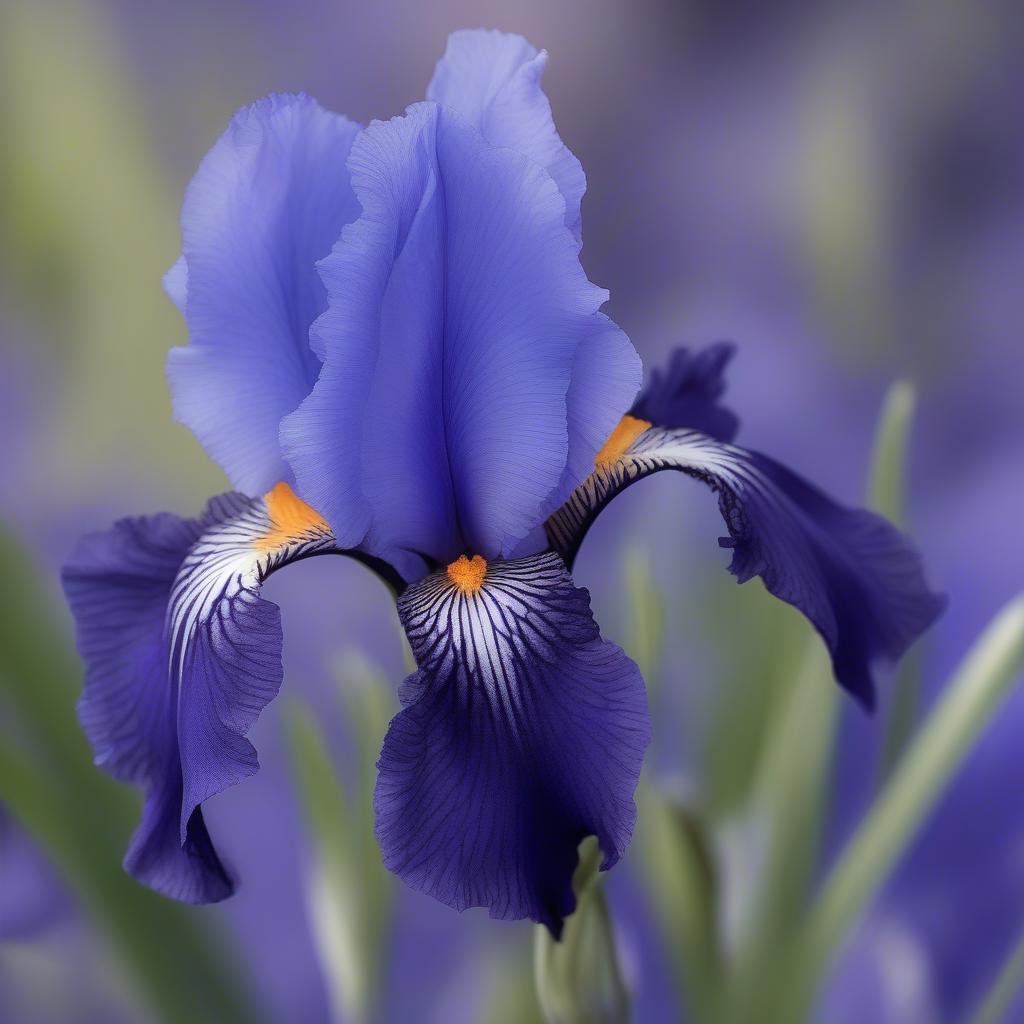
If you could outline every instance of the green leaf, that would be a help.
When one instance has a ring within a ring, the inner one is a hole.
[[[766,737],[750,798],[741,816],[728,823],[721,836],[733,839],[732,850],[740,857],[724,859],[731,898],[725,899],[735,912],[730,929],[733,954],[718,1011],[700,1019],[710,1023],[797,1019],[786,1014],[799,932],[818,862],[840,694],[832,678],[828,654],[817,636],[804,640],[804,660]]]
[[[841,695],[832,678],[828,656],[818,637],[808,634],[803,663],[775,718],[769,718],[750,803],[745,812],[748,835],[759,850],[744,872],[754,878],[745,883],[753,895],[744,901],[746,916],[740,923],[735,983],[729,986],[731,1019],[744,1020],[760,1011],[784,1018],[792,1012],[790,1000],[800,998],[800,982],[793,977],[801,961],[801,934],[818,864]],[[881,513],[902,519],[904,466],[914,402],[913,388],[903,381],[890,387],[879,421],[868,485],[869,502]],[[913,724],[918,664],[908,658],[900,667],[889,720],[888,767],[895,764]]]
[[[989,990],[981,1001],[976,1011],[970,1020],[970,1024],[1010,1024],[1006,1016],[1014,999],[1024,987],[1024,928],[1000,967]]]
[[[624,554],[624,568],[627,608],[626,649],[638,666],[645,681],[649,698],[653,701],[658,691],[660,679],[660,664],[663,652],[666,611],[664,596],[655,580],[649,550],[639,546],[630,546]]]
[[[486,995],[479,1019],[479,1024],[545,1024],[545,1020],[538,1002],[534,981],[532,946],[530,942],[506,941],[497,949],[482,957],[488,977],[484,983]],[[532,938],[527,930],[526,937]]]
[[[902,528],[906,523],[904,482],[909,435],[916,403],[916,394],[913,385],[907,381],[896,381],[890,387],[886,396],[876,432],[868,493],[870,506]]]
[[[964,756],[970,751],[1024,666],[1024,594],[1011,601],[994,619],[960,665],[874,806],[826,879],[805,927],[803,943],[806,967],[810,977],[817,977],[914,836]]]
[[[8,533],[0,529],[0,557],[5,569],[0,584],[0,690],[7,712],[0,738],[0,799],[42,848],[94,921],[139,1001],[146,1005],[155,1019],[167,1022],[250,1022],[262,1019],[247,994],[250,989],[212,911],[184,907],[150,892],[125,874],[120,864],[139,813],[137,794],[97,771],[75,717],[74,707],[82,671],[65,642],[65,624],[53,615],[37,573]]]
[[[577,909],[566,921],[562,941],[556,942],[545,927],[536,925],[534,950],[535,980],[539,1003],[547,1024],[625,1024],[630,1018],[630,997],[620,969],[612,922],[599,872],[601,854],[596,838],[591,835],[581,844],[579,864],[572,883],[577,896]]]
[[[897,381],[890,388],[886,396],[875,439],[874,456],[869,493],[871,507],[901,527],[906,527],[904,478],[909,437],[916,401],[915,390],[909,381]],[[880,767],[882,781],[888,778],[906,746],[917,716],[920,684],[920,663],[916,652],[910,652],[900,665],[893,682],[893,695],[887,709]]]
[[[831,761],[840,693],[832,678],[828,654],[817,636],[806,643],[804,661],[783,709],[764,747],[748,814],[762,824],[764,851],[746,939],[768,950],[794,929],[812,886],[819,850],[826,792],[831,773]]]
[[[870,506],[899,526],[906,527],[904,478],[909,437],[916,400],[913,385],[906,381],[896,381],[890,388],[886,396],[876,435],[869,493]],[[888,778],[900,758],[912,732],[918,711],[920,680],[920,664],[916,652],[910,652],[900,665],[893,681],[893,694],[887,708],[880,766],[882,782]]]
[[[890,220],[885,216],[883,184],[879,179],[874,140],[874,123],[870,106],[870,90],[863,88],[857,63],[844,60],[816,61],[810,72],[796,124],[800,180],[793,195],[800,197],[797,223],[803,231],[807,254],[806,264],[816,305],[830,326],[825,337],[840,348],[846,360],[878,361],[892,335],[890,282],[885,273],[885,255],[890,249]]]
[[[119,27],[110,23],[108,5],[64,0],[6,0],[0,7],[0,90],[18,101],[0,104],[0,259],[15,283],[3,304],[24,303],[24,316],[44,321],[32,336],[63,347],[52,361],[62,393],[47,410],[54,429],[37,431],[23,439],[40,463],[69,489],[96,494],[97,476],[146,479],[155,495],[203,497],[223,488],[224,476],[212,462],[201,458],[194,439],[173,420],[164,372],[167,347],[186,341],[181,317],[159,284],[179,252],[180,238],[177,214],[183,183],[169,183],[157,159],[154,127],[141,102],[139,89],[117,46]],[[217,129],[203,124],[191,162],[214,140]],[[227,100],[206,98],[193,109],[197,117]]]
[[[358,827],[352,836],[362,889],[362,901],[364,917],[363,940],[366,945],[366,967],[369,977],[379,980],[388,938],[394,894],[394,878],[384,867],[374,830],[373,799],[377,775],[376,765],[389,722],[397,710],[394,688],[380,669],[359,652],[353,650],[344,653],[339,659],[336,670],[349,734],[356,747],[356,777],[358,790],[354,802]]]
[[[307,898],[312,927],[336,1019],[357,1023],[371,1020],[377,1004],[393,894],[391,878],[383,867],[373,831],[372,801],[376,758],[392,709],[392,697],[379,672],[362,656],[350,652],[340,659],[338,672],[349,731],[355,742],[355,794],[350,798],[337,773],[326,742],[312,712],[296,702],[288,710],[288,733],[294,778],[311,831],[314,859],[308,874]]]
[[[701,818],[678,801],[659,792],[644,778],[637,791],[638,831],[636,839],[644,868],[643,877],[654,913],[674,967],[674,975],[680,985],[680,993],[696,1021],[714,1020],[723,978],[723,965],[717,917],[718,878],[709,835]]]
[[[775,725],[784,715],[808,645],[814,635],[799,612],[773,597],[759,585],[736,586],[732,578],[721,572],[709,593],[706,630],[715,646],[716,661],[723,667],[716,681],[709,726],[699,738],[705,758],[702,780],[709,811],[717,818],[730,818],[743,812],[756,786],[766,744]]]
[[[840,696],[825,649],[816,635],[805,641],[805,657],[780,713],[770,726],[759,764],[750,813],[764,825],[766,845],[748,939],[769,957],[783,935],[791,935],[802,919],[819,857],[820,839]],[[914,402],[913,388],[907,382],[896,382],[889,389],[877,429],[868,487],[870,501],[876,510],[897,520],[902,519],[904,466]],[[896,755],[913,719],[912,705],[902,710],[909,720],[899,714],[890,721],[895,731],[891,738]],[[916,681],[916,667],[903,663],[899,677],[912,696]]]

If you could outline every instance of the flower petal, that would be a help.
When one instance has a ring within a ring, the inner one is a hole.
[[[313,327],[326,358],[314,392],[282,426],[282,438],[301,489],[331,522],[342,545],[360,544],[393,562],[409,551],[424,552],[441,565],[468,549],[490,557],[506,554],[567,496],[591,462],[576,453],[582,444],[590,457],[601,441],[592,425],[587,437],[566,404],[581,359],[590,361],[578,387],[591,401],[603,403],[586,422],[608,423],[631,402],[638,382],[635,354],[617,327],[597,311],[607,295],[587,281],[578,260],[577,245],[563,223],[563,201],[548,173],[513,150],[492,148],[457,116],[428,102],[387,123],[373,123],[354,145],[348,166],[364,215],[348,229],[320,269],[329,292],[329,309]],[[566,477],[570,452],[581,473]],[[635,371],[622,377],[623,363]]]
[[[869,708],[874,705],[875,691],[870,665],[880,658],[896,660],[942,611],[945,599],[931,593],[925,584],[920,557],[908,539],[884,519],[868,511],[844,508],[776,461],[691,430],[665,430],[626,416],[591,476],[546,523],[552,546],[571,564],[585,533],[600,510],[622,490],[651,473],[666,469],[678,470],[704,482],[719,494],[719,505],[730,535],[719,542],[734,551],[729,569],[742,583],[758,574],[770,593],[799,609],[810,620],[828,646],[837,680]]]
[[[729,343],[719,342],[693,353],[684,347],[675,348],[664,373],[658,368],[652,369],[650,377],[630,411],[631,416],[654,423],[663,428],[684,428],[698,431],[724,442],[732,442],[739,428],[739,418],[730,410],[718,404],[725,389],[724,371],[735,354],[735,347]]]
[[[492,146],[515,149],[545,168],[555,181],[565,201],[565,222],[578,240],[581,234],[581,202],[587,185],[581,163],[562,142],[555,127],[549,102],[541,87],[541,79],[548,57],[546,51],[539,52],[521,36],[490,30],[462,30],[450,34],[445,54],[439,62],[427,91],[427,99],[453,110],[477,129]]]
[[[257,771],[256,751],[244,736],[282,682],[279,608],[258,596],[265,576],[294,559],[337,550],[326,522],[282,484],[261,499],[231,493],[212,499],[201,516],[191,520],[168,514],[120,520],[110,531],[85,537],[63,571],[64,589],[76,622],[78,647],[86,666],[85,688],[79,706],[80,720],[94,747],[96,762],[118,779],[144,786],[146,795],[143,818],[124,863],[134,877],[168,896],[194,903],[217,901],[233,893],[234,883],[218,857],[202,820],[201,802]]]
[[[556,936],[575,903],[571,883],[581,839],[595,833],[603,851],[603,870],[618,862],[628,842],[635,817],[633,798],[649,733],[644,686],[637,667],[616,646],[603,640],[589,610],[589,593],[574,586],[559,557],[551,552],[509,562],[460,562],[411,586],[399,600],[399,611],[419,667],[400,691],[405,708],[393,719],[384,742],[375,797],[376,829],[387,866],[413,887],[457,908],[487,906],[492,917],[534,920],[546,924]]]
[[[359,211],[344,165],[359,126],[327,111],[307,96],[273,95],[237,112],[229,128],[202,162],[187,191],[182,211],[182,256],[165,277],[165,287],[187,319],[191,344],[169,352],[168,371],[176,417],[195,433],[211,457],[222,465],[236,488],[257,495],[291,474],[280,455],[278,431],[282,417],[295,409],[311,389],[319,371],[319,360],[309,347],[308,329],[327,303],[314,265],[328,253],[344,225],[358,217]]]

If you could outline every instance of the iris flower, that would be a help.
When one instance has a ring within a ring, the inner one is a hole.
[[[650,732],[644,685],[635,663],[602,635],[570,570],[586,530],[611,498],[654,471],[679,470],[716,492],[738,581],[760,576],[769,591],[807,615],[829,649],[837,681],[869,708],[874,700],[873,663],[899,657],[942,608],[924,584],[919,557],[898,530],[869,512],[845,509],[777,462],[732,443],[739,421],[719,403],[730,347],[682,351],[641,390],[641,363],[625,333],[600,310],[608,294],[588,281],[579,261],[584,172],[555,129],[540,79],[548,57],[519,37],[491,32],[454,33],[422,101],[398,117],[363,128],[301,95],[273,95],[240,111],[200,166],[184,197],[181,255],[164,282],[187,322],[190,343],[169,353],[168,372],[176,413],[228,474],[236,491],[213,498],[196,519],[163,514],[126,519],[82,541],[62,574],[87,672],[79,716],[103,769],[145,790],[144,810],[124,863],[133,877],[167,896],[194,903],[222,900],[236,887],[203,822],[202,803],[257,771],[257,754],[245,735],[282,683],[280,610],[259,595],[264,579],[290,563],[317,555],[347,555],[369,566],[391,589],[416,662],[382,746],[375,797],[376,832],[386,865],[413,887],[459,909],[484,905],[493,917],[541,921],[557,935],[574,904],[571,880],[581,839],[596,834],[607,870],[623,856],[635,821],[633,796]]]

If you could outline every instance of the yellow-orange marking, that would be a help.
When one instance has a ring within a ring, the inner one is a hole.
[[[487,569],[487,561],[479,555],[474,555],[472,559],[467,558],[464,554],[447,566],[447,575],[451,583],[462,593],[468,595],[476,594],[482,587]]]
[[[268,515],[272,525],[270,530],[255,542],[256,549],[262,552],[277,549],[313,533],[330,534],[331,528],[325,519],[310,506],[300,499],[286,482],[279,482],[264,498]]]
[[[618,462],[637,438],[652,426],[651,422],[628,415],[624,415],[596,456],[595,465],[596,469],[609,468]]]

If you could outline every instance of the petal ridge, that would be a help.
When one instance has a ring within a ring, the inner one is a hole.
[[[630,415],[665,428],[685,428],[699,431],[723,442],[732,442],[738,430],[740,420],[731,410],[718,403],[726,388],[724,374],[736,351],[735,346],[727,342],[719,342],[693,352],[685,347],[676,347],[665,370],[655,367],[630,411]]]
[[[549,101],[541,86],[541,79],[549,57],[546,51],[539,51],[521,36],[492,30],[462,30],[450,34],[445,54],[438,63],[426,94],[428,99],[456,112],[484,136],[492,146],[511,148],[523,154],[544,168],[556,182],[565,204],[565,223],[577,241],[581,239],[581,204],[586,188],[586,179],[580,162],[562,141],[555,126]]]
[[[308,328],[326,303],[315,260],[327,254],[345,224],[359,216],[359,208],[349,184],[345,163],[360,126],[325,110],[307,95],[273,94],[237,112],[225,132],[204,158],[188,187],[182,209],[182,255],[165,277],[165,288],[186,317],[190,344],[170,350],[166,364],[176,418],[194,432],[212,459],[223,466],[236,489],[256,495],[291,475],[281,456],[277,432],[283,416],[295,409],[314,384],[321,363],[309,345]]]
[[[401,118],[372,124],[355,143],[348,163],[364,216],[344,230],[331,255],[319,264],[330,302],[312,330],[326,359],[319,379],[305,402],[282,423],[281,437],[302,492],[328,517],[342,545],[356,545],[397,563],[410,552],[423,552],[441,565],[468,549],[492,557],[508,555],[582,479],[608,425],[627,407],[639,383],[639,363],[625,335],[599,310],[608,294],[590,283],[579,263],[577,245],[564,223],[562,198],[552,178],[541,166],[512,149],[492,147],[456,113],[429,102],[412,105]]]
[[[762,454],[727,444],[693,430],[669,430],[649,425],[616,461],[599,466],[545,525],[549,540],[570,566],[593,519],[617,494],[656,471],[675,470],[702,481],[716,493],[729,534],[719,545],[734,549],[729,571],[742,583],[759,575],[770,593],[800,610],[820,634],[830,652],[835,679],[870,710],[876,701],[872,665],[880,659],[896,661],[942,612],[946,598],[931,592],[924,579],[922,560],[907,537],[880,516],[865,510],[844,508],[796,474]]]
[[[200,516],[190,519],[168,514],[120,519],[110,531],[85,536],[62,570],[63,587],[75,620],[78,649],[86,668],[79,718],[95,752],[95,762],[115,778],[145,788],[144,812],[125,859],[126,870],[145,884],[170,897],[193,903],[213,902],[231,896],[236,883],[216,851],[203,821],[201,806],[206,799],[258,770],[257,754],[245,734],[280,688],[282,643],[279,608],[259,595],[262,581],[287,563],[316,554],[339,553],[327,524],[283,484],[259,500],[232,493],[213,498]]]
[[[381,755],[375,799],[376,829],[386,864],[410,885],[460,910],[486,905],[492,917],[537,920],[557,934],[575,904],[571,883],[581,839],[596,833],[604,855],[603,870],[617,862],[629,840],[636,812],[633,797],[649,732],[645,695],[638,669],[615,645],[603,640],[590,612],[588,591],[575,587],[557,554],[548,553],[508,562],[488,562],[479,587],[461,589],[442,571],[410,587],[399,601],[399,611],[419,668],[400,688],[403,709],[391,722]]]

